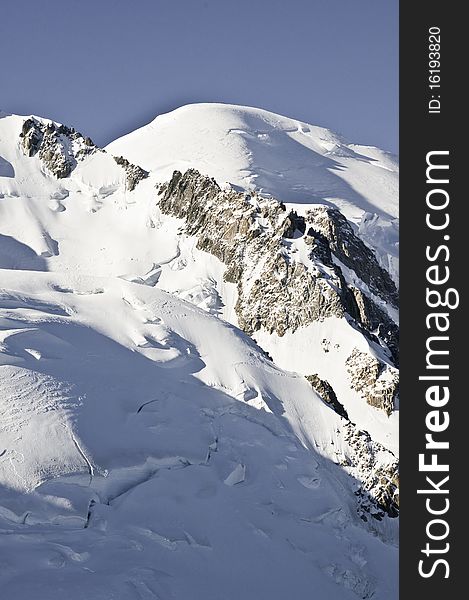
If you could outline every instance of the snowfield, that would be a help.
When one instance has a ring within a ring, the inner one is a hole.
[[[329,131],[257,109],[214,104],[185,106],[77,161],[69,177],[55,178],[39,155],[26,156],[20,136],[26,117],[0,113],[0,590],[4,600],[277,600],[289,597],[295,600],[395,600],[398,595],[397,518],[364,516],[356,504],[363,485],[358,475],[389,466],[397,452],[398,410],[389,416],[366,403],[337,370],[354,348],[381,357],[380,350],[345,319],[331,317],[280,337],[261,329],[251,338],[237,327],[237,286],[224,280],[225,266],[218,258],[197,248],[197,239],[184,233],[182,220],[160,212],[155,186],[170,179],[174,170],[192,167],[235,189],[261,191],[303,211],[313,203],[337,206],[397,281],[398,274],[397,161],[376,148],[351,145]],[[353,423],[376,443],[376,464],[356,465],[349,422],[332,409],[305,380],[312,362],[320,376],[330,381]],[[125,172],[112,156],[122,156],[150,172],[131,192]]]

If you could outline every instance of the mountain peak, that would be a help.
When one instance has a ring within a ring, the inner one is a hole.
[[[398,425],[397,289],[393,280],[397,201],[397,168],[390,157],[375,148],[354,146],[328,130],[256,108],[217,104],[183,106],[102,149],[70,127],[34,116],[0,118],[0,378],[1,393],[0,529],[0,553],[9,559],[0,580],[5,597],[31,597],[31,581],[37,596],[58,599],[66,588],[70,598],[131,597],[214,597],[240,598],[248,588],[259,598],[301,597],[313,588],[319,598],[395,598],[398,491],[397,429]]]
[[[120,155],[151,172],[161,181],[168,181],[176,170],[183,172],[190,168],[215,178],[220,185],[228,184],[239,191],[256,192],[294,205],[302,213],[311,203],[336,207],[358,228],[363,239],[375,250],[382,265],[390,271],[397,283],[398,275],[398,163],[394,156],[375,147],[352,144],[330,130],[257,108],[219,103],[201,103],[187,105],[157,117],[149,124],[112,142],[106,149],[114,155]]]

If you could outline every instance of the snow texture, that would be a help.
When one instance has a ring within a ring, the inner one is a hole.
[[[237,286],[224,280],[225,265],[214,256],[197,248],[197,239],[183,233],[183,221],[159,211],[155,186],[170,179],[174,170],[193,167],[237,189],[258,191],[290,203],[300,212],[312,204],[338,207],[397,282],[397,162],[379,149],[351,145],[329,131],[257,109],[207,104],[187,106],[157,118],[151,124],[77,160],[68,176],[55,178],[38,154],[27,156],[20,137],[26,117],[0,114],[0,587],[2,598],[20,600],[240,600],[307,598],[342,600],[397,598],[397,519],[365,517],[358,500],[375,468],[391,468],[397,452],[397,410],[389,416],[368,404],[336,370],[355,349],[373,355],[379,351],[343,318],[331,317],[280,337],[261,329],[253,339],[237,327]],[[368,432],[359,448],[374,447],[373,464],[358,461],[354,427],[321,399],[303,375],[311,373],[310,357],[317,375],[330,382],[352,421]],[[129,190],[128,172],[137,176]]]

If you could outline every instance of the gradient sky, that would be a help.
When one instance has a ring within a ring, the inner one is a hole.
[[[2,0],[0,10],[0,108],[9,112],[44,116],[75,127],[101,145],[150,121],[158,114],[191,102],[216,101],[256,106],[330,128],[356,143],[373,144],[394,152],[398,152],[398,0]]]

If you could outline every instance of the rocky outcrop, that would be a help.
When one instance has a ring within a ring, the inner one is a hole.
[[[25,120],[20,137],[22,150],[28,157],[38,156],[44,166],[45,171],[59,179],[68,177],[76,167],[79,161],[96,152],[106,152],[96,146],[89,137],[85,137],[72,128],[50,122],[44,122],[32,117]],[[123,157],[113,157],[117,164],[125,170],[127,191],[133,191],[139,182],[148,177],[149,173],[140,167],[131,163]]]
[[[30,157],[34,156],[40,149],[44,134],[44,129],[35,119],[31,118],[24,122],[20,136],[25,154]]]
[[[176,171],[171,181],[160,188],[159,206],[162,212],[186,219],[186,233],[198,237],[197,247],[216,256],[226,265],[225,280],[237,284],[239,294],[236,309],[240,327],[250,334],[263,327],[282,336],[289,329],[294,330],[303,324],[332,315],[344,316],[344,308],[339,297],[328,280],[319,273],[313,276],[303,263],[291,260],[284,242],[305,228],[304,220],[292,212],[286,211],[285,206],[277,201],[264,199],[231,191],[222,191],[214,180],[200,175],[196,170],[189,170],[183,175]]]
[[[346,299],[347,309],[347,313],[358,323],[363,327],[365,333],[369,339],[376,341],[382,340],[386,345],[390,353],[392,360],[397,368],[399,365],[399,328],[392,320],[385,311],[381,308],[358,288],[353,285],[349,285]]]
[[[360,483],[355,493],[359,499],[359,513],[365,521],[368,515],[380,520],[387,514],[392,517],[397,517],[399,513],[399,464],[397,459],[386,449],[380,444],[374,441],[366,431],[359,430],[354,424],[349,422],[344,427],[344,440],[348,444],[349,452],[348,460],[353,466],[352,472],[354,476]],[[348,466],[346,461],[344,467]],[[386,459],[383,462],[383,455]]]
[[[171,180],[159,188],[159,205],[161,212],[185,219],[185,232],[198,237],[197,247],[216,256],[226,265],[225,280],[236,284],[238,288],[238,300],[235,307],[240,327],[251,335],[262,327],[283,337],[287,330],[295,331],[299,327],[330,316],[351,316],[370,338],[376,340],[377,331],[381,331],[392,355],[397,347],[397,327],[378,305],[354,286],[348,284],[333,256],[334,251],[363,274],[369,284],[382,297],[389,288],[393,303],[395,299],[395,287],[389,276],[379,265],[371,252],[355,235],[339,212],[326,209],[311,212],[311,219],[300,216],[280,202],[255,195],[220,189],[216,181],[192,169],[183,174],[175,171]],[[366,264],[370,265],[372,277],[364,274]],[[333,222],[328,229],[325,223],[329,214]],[[360,259],[351,256],[352,252],[364,253]]]
[[[395,402],[399,389],[399,380],[397,370],[385,364],[370,354],[363,352],[355,348],[351,355],[347,358],[346,365],[351,387],[356,391],[364,398],[369,405],[382,410],[389,416],[393,411]]]
[[[20,136],[22,149],[26,155],[31,157],[37,155],[42,162],[46,171],[59,179],[68,177],[76,166],[78,161],[98,150],[90,138],[84,137],[72,128],[50,122],[43,122],[31,117],[24,122]]]
[[[354,232],[349,222],[338,209],[322,206],[315,206],[307,211],[306,218],[312,229],[313,235],[321,235],[326,239],[332,252],[341,263],[356,273],[360,280],[366,284],[371,292],[394,307],[398,307],[398,291],[389,273],[380,266],[374,254]]]
[[[310,383],[312,387],[327,404],[332,407],[335,412],[346,419],[348,419],[348,415],[343,405],[339,402],[335,393],[331,385],[325,380],[320,379],[317,374],[305,376]]]
[[[138,166],[131,163],[126,159],[122,157],[117,157],[113,157],[117,164],[121,166],[125,171],[126,175],[127,191],[133,191],[139,182],[144,179],[148,177],[149,172]]]

